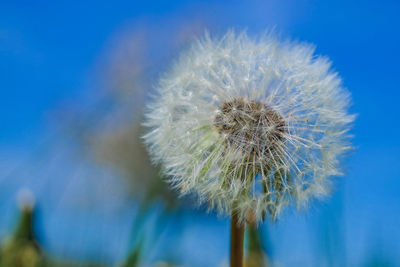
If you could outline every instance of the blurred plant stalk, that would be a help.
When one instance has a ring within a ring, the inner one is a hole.
[[[0,267],[40,267],[44,265],[42,253],[35,236],[34,229],[34,207],[33,203],[24,203],[21,208],[20,218],[16,229],[14,233],[5,243],[0,252]]]
[[[260,230],[254,222],[251,222],[246,225],[247,242],[248,240],[247,249],[247,253],[245,261],[245,267],[265,267],[269,266],[268,259],[264,250],[263,245],[262,234]]]

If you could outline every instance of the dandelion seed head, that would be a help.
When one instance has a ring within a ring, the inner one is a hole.
[[[268,150],[272,150],[284,140],[283,136],[285,123],[282,117],[267,106],[261,103],[254,101],[248,101],[242,98],[237,98],[221,104],[220,111],[215,118],[214,125],[226,140],[225,144],[228,148],[233,147],[245,154],[250,154],[255,153],[259,157],[266,155]]]
[[[348,131],[355,116],[348,114],[349,94],[342,86],[339,76],[330,70],[330,62],[324,57],[315,56],[312,46],[302,43],[282,42],[270,35],[255,39],[249,38],[245,33],[237,34],[230,32],[221,38],[212,38],[207,35],[182,54],[175,64],[161,79],[157,94],[148,106],[145,123],[149,130],[144,139],[155,162],[160,163],[169,183],[183,194],[194,193],[198,195],[200,202],[204,202],[222,214],[238,213],[241,219],[259,222],[269,215],[276,219],[284,206],[291,204],[303,206],[312,198],[328,195],[332,176],[341,175],[339,158],[350,148]]]

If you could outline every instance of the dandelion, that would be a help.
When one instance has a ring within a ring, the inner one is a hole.
[[[312,197],[322,197],[329,192],[332,176],[340,175],[339,159],[349,148],[348,129],[355,116],[348,114],[349,96],[336,73],[330,70],[331,63],[327,58],[314,55],[314,48],[309,44],[289,42],[282,42],[270,35],[255,39],[249,38],[245,33],[237,34],[230,32],[221,38],[212,38],[207,35],[186,51],[160,81],[157,94],[149,105],[145,124],[150,130],[144,137],[154,161],[160,163],[171,185],[183,194],[196,193],[201,203],[206,202],[210,209],[215,209],[221,214],[232,215],[232,228],[239,228],[239,238],[232,231],[232,239],[242,240],[240,233],[243,222],[260,222],[267,216],[277,218],[285,205],[292,204],[302,208]]]

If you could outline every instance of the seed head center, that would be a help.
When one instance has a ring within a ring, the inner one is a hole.
[[[239,149],[246,153],[255,153],[261,155],[273,150],[283,142],[286,131],[285,126],[286,124],[281,115],[265,104],[255,101],[242,98],[236,98],[221,104],[219,111],[214,120],[214,124],[221,135],[225,137],[227,146]]]

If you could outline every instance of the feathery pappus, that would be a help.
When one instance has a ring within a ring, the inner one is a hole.
[[[149,129],[144,139],[155,162],[160,163],[169,182],[183,194],[196,193],[201,203],[206,202],[211,209],[215,209],[221,214],[238,213],[241,220],[261,222],[267,214],[275,219],[285,205],[292,204],[303,207],[310,198],[324,196],[329,192],[332,176],[340,175],[340,158],[350,147],[348,131],[354,118],[348,111],[350,97],[337,74],[331,70],[331,64],[328,58],[314,55],[314,48],[310,44],[279,40],[270,34],[257,38],[249,38],[246,33],[237,34],[232,31],[220,38],[212,38],[207,34],[184,52],[160,81],[156,95],[147,107],[145,125]]]

